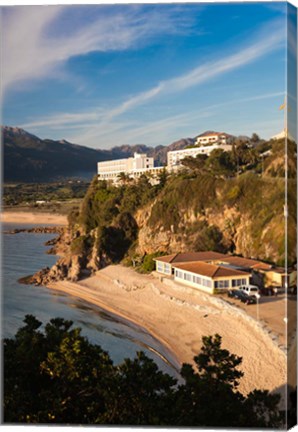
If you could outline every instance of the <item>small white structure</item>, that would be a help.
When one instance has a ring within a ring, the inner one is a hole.
[[[225,133],[219,132],[204,132],[204,133],[196,137],[196,145],[210,145],[216,143],[219,145],[222,145],[231,144],[232,136]]]
[[[147,157],[147,154],[134,153],[134,157],[123,159],[105,161],[97,163],[98,171],[98,180],[109,180],[116,184],[119,180],[119,176],[122,172],[131,178],[137,178],[144,174],[149,174],[153,176],[153,177],[164,170],[164,167],[154,167],[154,159],[151,157]]]
[[[283,131],[278,134],[271,137],[270,139],[272,140],[276,140],[288,138],[289,139],[295,141],[294,139],[287,129],[284,129]]]

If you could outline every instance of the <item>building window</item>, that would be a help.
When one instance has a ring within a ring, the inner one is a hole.
[[[164,267],[163,263],[159,262],[157,262],[157,271],[160,272],[164,272]]]
[[[215,288],[229,288],[229,280],[221,280],[219,281],[215,281],[215,285],[214,283]]]
[[[169,264],[165,264],[165,266],[164,270],[166,274],[171,274],[171,266]]]

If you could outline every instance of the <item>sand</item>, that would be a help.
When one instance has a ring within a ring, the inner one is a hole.
[[[145,329],[156,338],[172,353],[172,358],[179,367],[183,362],[192,363],[194,356],[198,354],[202,345],[202,336],[218,333],[222,336],[222,346],[243,358],[241,368],[244,373],[239,389],[245,394],[256,388],[272,391],[280,390],[286,381],[286,356],[285,351],[273,334],[265,329],[251,315],[222,299],[185,287],[166,278],[162,281],[154,275],[141,275],[131,269],[118,265],[112,265],[99,271],[93,276],[76,283],[65,281],[54,283],[49,287],[80,298],[131,321]]]
[[[38,225],[46,224],[63,225],[63,226],[67,225],[67,216],[58,214],[50,213],[35,212],[15,211],[17,212],[10,211],[6,211],[1,213],[0,221],[3,223],[11,223],[34,224],[40,224]]]

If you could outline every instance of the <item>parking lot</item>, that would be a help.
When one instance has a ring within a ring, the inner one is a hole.
[[[262,296],[256,304],[247,305],[241,302],[239,299],[231,298],[226,294],[219,295],[226,301],[246,311],[249,315],[258,320],[260,320],[264,323],[275,333],[279,336],[279,343],[286,346],[286,339],[287,325],[288,327],[289,340],[296,331],[296,323],[297,315],[296,308],[297,296],[293,295],[286,295],[283,293],[276,296]],[[288,320],[284,320],[286,316]]]

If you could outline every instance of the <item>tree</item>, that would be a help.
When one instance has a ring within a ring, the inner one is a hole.
[[[186,157],[181,161],[182,165],[183,165],[192,170],[199,172],[206,172],[206,161],[208,158],[209,157],[205,154],[198,154],[195,158],[190,156]]]
[[[209,171],[215,176],[231,176],[234,174],[235,166],[234,166],[230,152],[226,152],[221,149],[216,149],[211,152],[209,157],[206,162],[206,165]]]
[[[256,143],[260,141],[260,138],[258,134],[254,133],[252,133],[251,140],[253,143]]]
[[[186,426],[194,425],[204,427],[270,427],[281,428],[283,419],[278,409],[279,395],[270,395],[266,392],[254,391],[246,398],[238,391],[239,379],[243,376],[243,372],[237,369],[243,359],[233,354],[221,347],[221,338],[217,333],[215,336],[202,337],[203,343],[200,354],[194,358],[197,369],[196,373],[192,366],[186,363],[182,367],[181,374],[185,381],[184,385],[179,386],[176,397],[176,410],[177,416],[174,424]]]
[[[118,179],[121,184],[125,184],[125,185],[132,182],[133,180],[129,175],[124,172],[121,172],[120,174],[119,172]]]
[[[25,326],[18,330],[14,338],[4,340],[4,422],[15,423],[102,424],[216,427],[270,427],[279,428],[282,424],[281,414],[278,410],[279,396],[256,390],[245,397],[238,391],[239,379],[244,375],[238,368],[242,359],[221,347],[221,339],[219,335],[204,337],[201,351],[194,359],[196,372],[191,364],[184,364],[181,370],[181,375],[184,381],[177,385],[177,380],[159,370],[155,362],[140,351],[134,359],[125,359],[120,365],[114,365],[108,354],[100,346],[91,343],[82,335],[79,328],[72,328],[72,322],[59,318],[53,319],[45,325],[44,332],[40,331],[41,323],[31,315],[27,315],[24,320]]]

